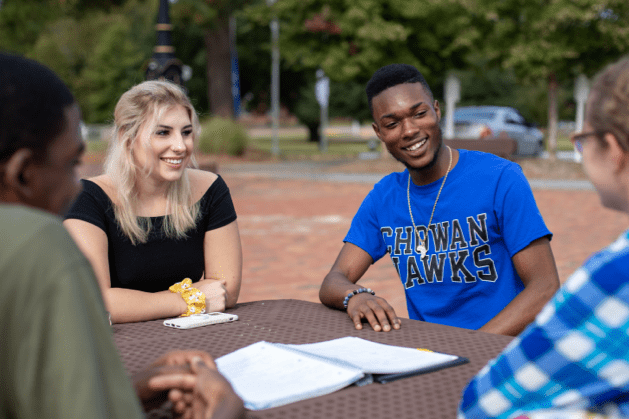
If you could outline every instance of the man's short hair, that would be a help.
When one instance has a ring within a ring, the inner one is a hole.
[[[45,157],[48,146],[62,133],[65,128],[66,121],[64,110],[75,102],[74,97],[66,86],[56,74],[46,67],[32,60],[5,53],[0,53],[0,162],[8,160],[18,149],[27,148],[32,150],[39,159]]]
[[[407,64],[391,64],[381,68],[374,73],[366,86],[366,92],[370,111],[373,115],[372,99],[383,91],[391,87],[407,83],[420,83],[423,87],[427,95],[433,100],[432,92],[428,84],[422,74],[414,66]]]

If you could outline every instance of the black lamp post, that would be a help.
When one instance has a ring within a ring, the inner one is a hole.
[[[147,66],[146,75],[146,80],[166,79],[183,86],[184,78],[182,62],[175,57],[175,51],[171,41],[171,35],[172,27],[169,17],[169,0],[160,0],[158,16],[156,27],[157,35],[157,44],[154,48],[154,51],[151,59]]]

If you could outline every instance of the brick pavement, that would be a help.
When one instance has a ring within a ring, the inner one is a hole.
[[[241,302],[264,299],[294,298],[316,302],[321,281],[331,266],[342,245],[342,240],[359,205],[371,188],[371,184],[334,182],[304,179],[277,179],[259,174],[220,170],[230,188],[238,215],[244,259]],[[563,282],[590,254],[611,242],[629,226],[629,216],[602,208],[595,191],[553,190],[533,190],[541,212],[554,237],[551,243],[559,271],[560,278]],[[361,282],[388,300],[401,316],[407,316],[402,286],[389,258],[385,257],[370,268]],[[94,174],[98,169],[83,167],[84,174]]]

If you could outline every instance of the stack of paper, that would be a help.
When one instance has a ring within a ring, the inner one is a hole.
[[[297,401],[330,393],[345,387],[373,374],[373,380],[383,383],[408,376],[415,375],[467,362],[465,358],[452,355],[382,344],[354,337],[346,337],[324,342],[301,345],[289,345],[262,341],[251,345],[217,359],[216,363],[219,370],[230,382],[249,410],[258,410],[280,406]]]

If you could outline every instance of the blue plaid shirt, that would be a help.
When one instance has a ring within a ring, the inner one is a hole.
[[[624,416],[629,416],[629,229],[609,246],[593,256],[567,280],[564,285],[538,315],[535,321],[507,346],[500,356],[483,368],[464,390],[458,418],[510,418],[527,411],[552,408],[600,411],[609,409],[619,411]]]

